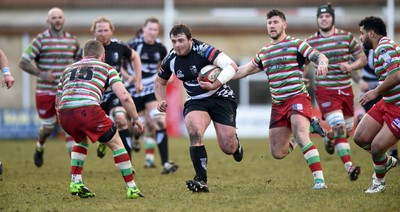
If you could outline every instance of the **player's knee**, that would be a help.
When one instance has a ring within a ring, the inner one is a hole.
[[[236,138],[234,137],[230,138],[225,138],[227,139],[219,143],[222,143],[221,148],[221,149],[224,153],[228,155],[232,155],[237,149],[236,142],[237,144]]]
[[[111,128],[106,132],[98,138],[98,141],[102,143],[104,143],[108,142],[113,138],[117,131],[116,128],[117,127],[113,124]]]
[[[195,131],[189,131],[191,132],[187,132],[189,133],[189,137],[191,144],[191,146],[193,146],[197,144],[200,144],[201,142],[202,136],[200,135],[201,134]]]
[[[345,123],[346,133],[347,137],[349,137],[353,129],[354,123],[354,119],[353,117],[349,117],[345,119]]]
[[[56,116],[48,118],[44,119],[41,119],[41,126],[39,130],[39,137],[47,137],[51,134],[55,127],[57,122],[56,117]]]
[[[288,150],[283,151],[279,151],[272,149],[271,150],[271,154],[274,159],[278,159],[279,160],[285,158],[285,157],[288,153]]]
[[[326,120],[336,136],[342,136],[346,134],[346,123],[342,112],[337,111],[337,112],[330,113],[326,118]]]
[[[161,112],[156,109],[153,109],[149,114],[151,119],[152,119],[153,124],[156,129],[156,130],[160,130],[165,129],[165,121],[166,123],[165,113]]]
[[[113,109],[111,113],[112,114],[112,118],[118,130],[125,129],[128,127],[128,118],[126,110],[122,107],[117,107]]]

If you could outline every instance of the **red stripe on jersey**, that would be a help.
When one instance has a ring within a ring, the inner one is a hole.
[[[212,59],[214,56],[217,50],[217,49],[214,48],[210,54],[208,58],[209,61],[212,61]]]

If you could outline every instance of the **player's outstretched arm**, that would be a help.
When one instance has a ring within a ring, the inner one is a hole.
[[[124,107],[128,114],[132,119],[133,124],[137,126],[138,127],[137,131],[138,133],[142,133],[143,131],[143,127],[142,123],[139,119],[138,113],[137,112],[136,107],[130,94],[126,89],[122,82],[116,82],[112,84],[112,89],[113,91],[117,96],[121,102],[123,107]]]

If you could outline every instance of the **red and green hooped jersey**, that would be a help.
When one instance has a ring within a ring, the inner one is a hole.
[[[299,59],[304,60],[304,58],[311,58],[316,56],[317,52],[308,44],[300,39],[296,39],[288,35],[284,40],[276,44],[270,44],[263,47],[261,49],[253,60],[254,65],[264,71],[268,78],[273,103],[279,104],[280,102],[300,93],[308,93],[302,78],[304,70],[303,68],[303,64],[299,64]]]
[[[58,104],[59,109],[75,108],[94,105],[99,105],[101,99],[105,89],[108,86],[112,87],[113,83],[117,82],[121,82],[119,75],[114,68],[105,63],[93,58],[85,58],[67,67],[61,77],[58,86],[57,96],[58,96],[60,100]]]
[[[379,79],[380,85],[385,79],[388,75],[398,71],[400,71],[400,49],[399,45],[387,37],[383,37],[379,42],[377,47],[374,52],[374,64],[375,72]],[[383,100],[388,103],[392,103],[400,107],[400,84],[398,84],[389,91],[382,94]]]
[[[316,33],[305,40],[308,43],[314,48],[321,52],[329,59],[328,74],[325,76],[316,76],[316,85],[324,87],[328,89],[336,89],[334,90],[350,87],[351,85],[351,73],[345,73],[340,70],[340,63],[350,63],[352,59],[357,55],[363,52],[362,47],[358,43],[352,33],[339,29],[335,29],[334,35],[327,37],[322,37],[319,32]]]
[[[38,77],[37,80],[36,93],[41,94],[47,94],[56,95],[57,85],[59,81],[59,78],[66,67],[73,62],[79,48],[79,44],[76,38],[70,34],[64,31],[64,36],[58,37],[52,34],[49,29],[36,36],[28,47],[23,53],[23,57],[29,60],[29,61],[34,60],[38,69],[44,71],[53,71],[53,75],[55,76],[55,80],[52,82],[48,82]]]

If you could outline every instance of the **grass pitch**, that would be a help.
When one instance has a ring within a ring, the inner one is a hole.
[[[187,138],[170,138],[170,159],[179,165],[178,171],[168,175],[160,175],[161,168],[157,150],[156,155],[157,169],[144,169],[144,150],[134,154],[133,164],[137,172],[136,183],[146,197],[134,200],[126,199],[126,189],[122,178],[113,161],[109,148],[104,159],[99,159],[96,155],[96,145],[90,145],[89,154],[85,162],[83,177],[86,186],[96,193],[96,198],[82,199],[69,193],[70,163],[64,141],[57,139],[47,141],[44,157],[44,165],[40,168],[34,167],[33,158],[35,141],[0,140],[0,158],[4,167],[0,182],[0,211],[162,211],[325,211],[397,211],[400,194],[400,168],[394,168],[386,176],[387,190],[383,193],[368,195],[363,192],[370,184],[373,171],[371,156],[351,142],[353,163],[362,166],[362,173],[357,181],[350,181],[338,156],[327,154],[319,137],[313,137],[313,142],[318,146],[328,190],[312,191],[313,182],[312,177],[299,148],[282,160],[276,160],[271,157],[267,140],[241,139],[245,151],[243,161],[237,164],[231,156],[223,154],[214,140],[206,140],[206,147],[209,159],[208,166],[208,182],[210,193],[190,193],[185,186],[185,181],[192,178],[194,174],[189,155],[189,142]]]

